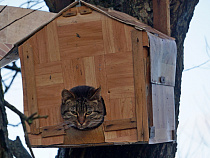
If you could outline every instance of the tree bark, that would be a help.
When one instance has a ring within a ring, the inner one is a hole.
[[[78,157],[96,158],[111,157],[131,157],[152,158],[157,157],[166,158],[175,157],[176,148],[177,144],[175,143],[160,143],[162,144],[148,145],[143,144],[139,145],[111,146],[101,147],[92,147],[84,149],[83,148],[73,149],[60,149],[58,153],[58,158],[63,158],[67,157],[66,155],[73,157],[71,158]],[[170,0],[170,16],[171,32],[171,36],[176,39],[177,47],[177,65],[176,74],[175,97],[175,107],[176,127],[177,129],[178,124],[179,106],[181,90],[181,82],[183,67],[183,45],[186,34],[189,28],[189,24],[193,15],[194,10],[199,0]],[[99,5],[107,8],[111,7],[116,10],[126,13],[138,19],[144,23],[153,27],[153,5],[151,0],[137,0],[133,1],[117,0],[108,0],[104,1],[98,0],[87,0],[85,1],[95,5]],[[75,0],[44,0],[48,6],[50,11],[54,12],[58,12],[69,4]],[[62,155],[64,156],[59,156],[59,153],[66,153]]]
[[[8,122],[7,120],[6,111],[4,105],[4,96],[2,86],[3,85],[1,84],[0,91],[0,158],[12,158],[12,155],[9,149],[9,144],[8,135],[7,126]],[[1,74],[0,76],[0,84],[1,82],[2,83],[1,81]]]

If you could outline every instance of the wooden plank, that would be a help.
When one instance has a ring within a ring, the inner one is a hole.
[[[114,40],[115,50],[116,54],[118,52],[125,52],[127,50],[126,39],[124,25],[126,24],[123,24],[115,20],[112,20],[112,25]]]
[[[101,93],[104,99],[106,100],[105,97],[107,97],[108,93],[107,82],[107,77],[105,64],[105,60],[104,55],[98,55],[100,56],[95,56],[94,59],[95,68],[96,82],[97,86],[101,86]]]
[[[104,124],[104,130],[105,132],[112,131],[122,130],[126,129],[130,129],[137,128],[136,123],[136,118],[131,118],[127,119],[123,119],[115,120],[105,121]]]
[[[148,119],[149,127],[152,127],[153,125],[153,115],[152,100],[152,88],[150,80],[150,60],[149,51],[148,49],[145,50],[145,47],[144,48],[145,52],[146,50],[147,52],[147,56],[144,57],[144,63],[145,67],[146,71],[145,69],[146,79],[146,91],[147,103]]]
[[[133,86],[134,82],[133,78],[133,74],[132,73],[128,74],[130,73],[126,74],[117,74],[107,75],[108,81],[108,87],[113,88],[121,87],[126,86]]]
[[[49,62],[48,64],[48,62],[40,64],[38,64],[34,67],[36,68],[35,70],[35,74],[36,76],[48,74],[55,73],[60,73],[62,72],[62,68],[61,64],[63,64],[59,61],[55,61],[57,62]]]
[[[89,9],[91,8],[84,6],[82,6],[78,8],[78,10],[81,15],[90,14],[92,13],[92,9]]]
[[[106,120],[110,120],[111,122],[111,120],[122,119],[127,119],[132,118],[136,116],[135,111],[135,103],[134,96],[130,98],[126,96],[122,96],[121,98],[114,98],[113,100],[111,96],[110,97],[111,99],[110,99],[108,103],[109,103],[107,107],[107,113]]]
[[[170,1],[168,0],[153,0],[153,20],[154,28],[164,33],[169,36],[170,36]]]
[[[41,142],[43,146],[51,146],[52,145],[63,144],[64,140],[64,136],[62,135],[59,136],[51,137],[42,138],[41,141]]]
[[[126,44],[127,50],[126,51],[132,52],[132,41],[130,37],[131,37],[131,33],[134,29],[134,28],[128,25],[124,25],[125,32]]]
[[[134,97],[134,87],[133,85],[131,86],[126,86],[114,88],[109,88],[108,91],[110,98],[110,99],[123,98],[125,97],[132,98]]]
[[[36,85],[34,69],[34,65],[33,50],[31,46],[28,42],[26,42],[22,45],[22,61],[24,61],[24,70],[26,90],[27,102],[29,115],[34,114],[32,113],[38,112],[37,100],[36,89]],[[40,132],[39,129],[39,119],[35,120],[34,120],[31,126],[31,133],[36,134],[37,134]],[[20,50],[21,52],[21,49],[19,49]]]
[[[61,100],[60,102],[61,98],[61,97],[54,99],[53,100],[48,102],[46,100],[45,103],[47,103],[46,106],[40,106],[39,109],[39,114],[43,116],[46,115],[49,117],[46,119],[39,119],[40,121],[40,127],[51,126],[56,125],[62,122],[63,120],[61,116],[60,108]],[[41,102],[44,103],[44,100]]]
[[[39,62],[39,50],[38,46],[37,37],[35,34],[34,36],[27,40],[27,41],[31,46],[33,49],[33,55],[34,65],[38,64]]]
[[[55,20],[53,21],[46,26],[47,38],[47,49],[50,61],[59,61],[60,59],[59,45],[58,40],[57,25]]]
[[[135,129],[126,129],[128,130],[113,131],[105,132],[105,142],[113,142],[117,143],[118,142],[122,143],[129,142],[129,143],[133,142],[137,142],[137,130]]]
[[[37,98],[38,100],[42,98],[43,99],[50,100],[55,97],[61,97],[61,93],[64,88],[64,84],[63,83],[59,83],[59,84],[48,85],[46,86],[38,87],[37,92]],[[59,100],[60,102],[60,99]]]
[[[77,14],[77,8],[72,8],[68,9],[68,10],[63,12],[62,15],[62,17],[66,17],[64,18],[74,16],[78,15]]]
[[[64,135],[66,134],[63,126],[61,125],[55,125],[53,126],[46,126],[41,128],[42,135],[41,133],[42,137],[42,138],[55,136]]]
[[[105,54],[104,53],[103,37],[102,32],[102,26],[101,21],[93,21],[95,22],[90,22],[75,24],[71,24],[64,26],[58,28],[59,42],[59,47],[61,55],[62,60],[72,59],[92,56]]]
[[[115,40],[114,38],[112,24],[112,19],[111,19],[108,17],[104,15],[102,17],[102,28],[103,36],[104,48],[105,54],[114,53],[115,53],[115,49],[114,40]]]
[[[27,116],[28,116],[29,109],[27,99],[27,91],[26,87],[27,89],[25,74],[25,67],[23,57],[23,48],[21,45],[18,50],[21,63],[21,72],[22,78],[23,92],[23,97],[24,113],[27,113],[26,117]]]
[[[61,16],[57,18],[57,26],[59,27],[71,24],[80,23],[95,21],[97,21],[101,20],[101,15],[103,15],[95,11],[91,11],[93,12],[90,14],[80,15],[82,14],[77,14],[77,16],[65,17]],[[75,8],[70,8],[73,9],[74,9]],[[76,9],[78,9],[77,7]],[[75,10],[71,10],[73,11]]]
[[[137,133],[138,141],[149,141],[148,121],[147,108],[146,88],[146,81],[145,66],[143,54],[142,35],[142,31],[133,30],[131,39],[132,37],[133,49],[133,53],[134,79],[135,99],[136,108],[137,128]]]
[[[41,135],[33,135],[35,134],[28,133],[29,138],[31,146],[33,147],[34,146],[41,146],[42,144],[42,140]]]
[[[37,42],[37,47],[38,51],[39,61],[38,63],[43,64],[41,63],[46,63],[50,61],[49,58],[49,54],[47,50],[47,27],[45,27],[42,29],[33,36],[36,36]]]
[[[146,31],[141,32],[144,34],[142,34],[143,38],[142,36],[143,40],[142,38],[143,46],[145,47],[149,47],[150,46],[149,43],[149,38]]]
[[[63,83],[63,77],[62,73],[51,73],[53,74],[48,74],[36,76],[36,82],[38,87],[41,86],[51,85],[56,84]]]
[[[96,80],[95,65],[94,57],[85,57],[84,59],[83,57],[84,67],[85,73],[85,77],[86,85],[96,87],[100,86],[98,84],[97,86]]]
[[[80,85],[84,85],[86,84],[85,75],[84,64],[82,59],[78,58],[77,59],[71,60],[64,60],[62,63],[62,67],[64,79],[64,85],[66,89],[70,89],[76,86]]]
[[[124,51],[126,52],[122,52],[113,54],[105,54],[105,63],[107,66],[111,65],[124,64],[128,63],[132,64],[132,51]],[[124,66],[126,65],[123,66],[125,67],[128,65]]]
[[[82,144],[99,143],[104,143],[105,141],[103,130],[103,126],[99,126],[98,128],[91,130],[83,131],[72,128],[70,128],[67,130],[66,131],[66,135],[64,137],[64,144]]]

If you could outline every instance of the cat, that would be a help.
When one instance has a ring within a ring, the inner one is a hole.
[[[87,130],[96,128],[102,124],[104,120],[104,116],[106,115],[106,110],[103,98],[101,96],[101,87],[100,87],[96,89],[92,87],[88,86],[78,86],[69,90],[63,89],[62,94],[61,114],[63,119],[67,122],[69,126],[76,128],[74,129],[83,130]]]

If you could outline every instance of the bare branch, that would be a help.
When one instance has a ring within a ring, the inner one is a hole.
[[[46,118],[49,116],[39,116],[41,115],[36,116],[37,114],[37,112],[32,114],[32,115],[28,117],[25,115],[12,105],[10,104],[6,101],[4,101],[4,105],[14,112],[20,117],[24,133],[25,138],[25,142],[26,142],[28,148],[29,148],[32,158],[35,158],[34,154],[31,147],[30,141],[28,136],[28,132],[27,131],[25,122],[26,122],[30,125],[32,124],[33,120],[41,118]]]
[[[15,125],[13,124],[7,124],[10,126],[14,127],[18,127],[21,123],[20,121],[19,123]]]
[[[17,135],[16,140],[12,141],[13,140],[9,140],[9,147],[13,155],[17,158],[24,158],[22,157],[27,158],[31,158],[30,154],[29,154],[22,144],[20,139]]]
[[[187,69],[183,71],[188,71],[193,69],[198,68],[206,64],[210,61],[210,59],[205,62],[201,64],[188,69]]]
[[[16,66],[17,67],[13,66],[10,66],[8,65],[4,67],[4,68],[15,71],[20,72],[21,72],[21,69],[20,68]]]
[[[210,62],[210,58],[209,50],[210,48],[207,41],[206,37],[205,36],[206,49],[207,57],[208,55],[209,59],[206,61],[198,65],[185,70],[184,71],[184,72],[187,71],[197,68],[198,68]]]

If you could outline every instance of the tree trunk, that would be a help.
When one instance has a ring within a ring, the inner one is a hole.
[[[177,143],[162,143],[161,144],[149,145],[144,144],[136,145],[112,146],[100,147],[96,147],[68,149],[61,149],[59,150],[57,158],[63,158],[71,156],[72,158],[85,157],[89,158],[118,157],[130,157],[153,158],[166,158],[175,157]],[[171,36],[176,39],[177,47],[177,65],[176,74],[175,97],[175,107],[176,127],[177,129],[178,124],[179,104],[180,100],[181,88],[181,82],[183,67],[183,45],[185,37],[189,27],[189,24],[193,15],[194,9],[199,0],[170,0],[170,16],[171,32]],[[153,13],[152,0],[137,0],[133,1],[117,0],[108,0],[104,1],[96,0],[87,0],[85,1],[95,5],[99,5],[107,8],[111,7],[116,10],[126,13],[138,19],[144,23],[153,26]],[[69,4],[75,0],[45,0],[51,12],[58,12]]]
[[[4,96],[2,86],[1,84],[0,91],[0,158],[12,158],[12,154],[10,153],[9,146],[8,134],[7,127],[8,122],[7,119],[5,108],[3,102],[4,104]],[[0,76],[0,84],[1,82],[1,74]]]

